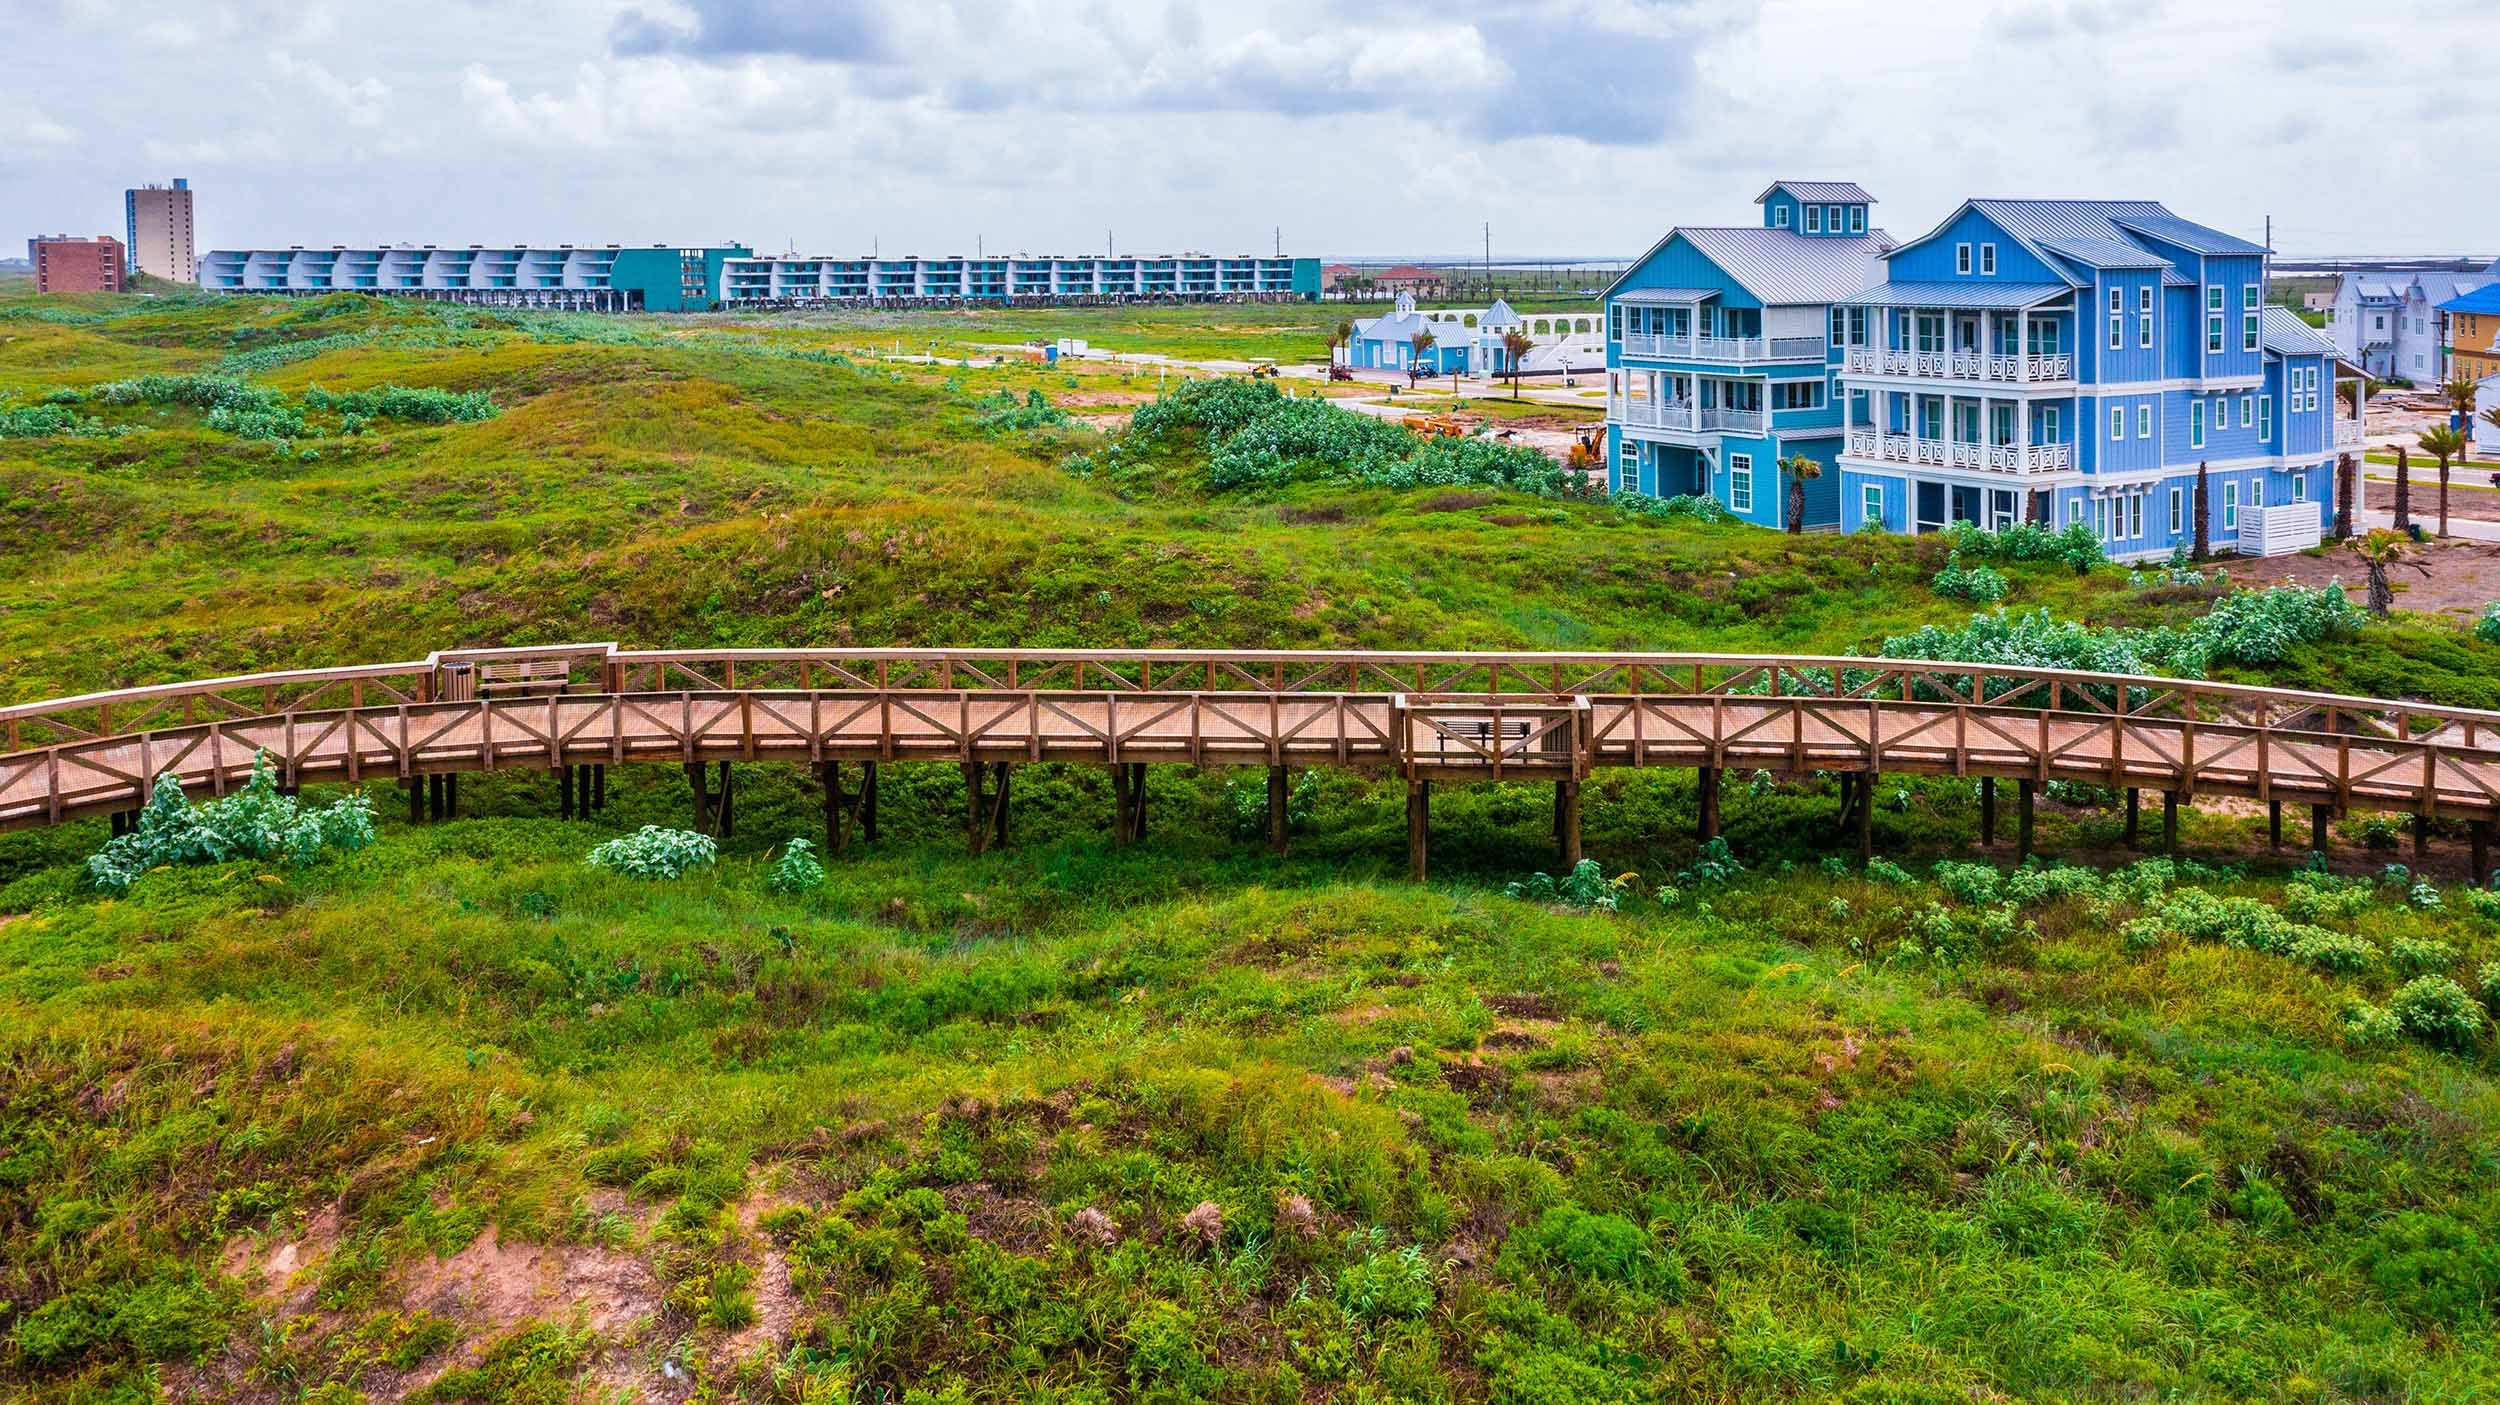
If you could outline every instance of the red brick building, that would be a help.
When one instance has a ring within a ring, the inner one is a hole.
[[[125,255],[122,243],[110,235],[78,240],[64,235],[29,239],[27,256],[34,267],[38,293],[121,291],[125,288]]]

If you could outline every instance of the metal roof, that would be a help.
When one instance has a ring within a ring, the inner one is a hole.
[[[1773,193],[1784,190],[1804,202],[1874,203],[1875,198],[1855,182],[1792,181],[1776,181],[1756,197],[1756,204],[1764,203]]]
[[[1627,304],[1689,304],[1719,297],[1719,290],[1706,288],[1652,288],[1630,290],[1616,297],[1614,301]]]
[[[1885,282],[1836,300],[1846,304],[1861,305],[2010,310],[2032,307],[2052,299],[2068,296],[2073,291],[2067,284],[1935,281],[1931,282]]]
[[[1881,229],[1862,236],[1809,236],[1782,229],[1754,227],[1679,228],[1677,232],[1764,305],[1830,304],[1880,280],[1882,257],[1894,243]]]
[[[2263,255],[2270,252],[2265,246],[2164,212],[2158,215],[2114,220],[2121,228],[2186,248],[2195,253],[2213,255]]]
[[[2288,308],[2275,304],[2268,304],[2262,309],[2260,320],[2261,341],[2266,351],[2282,356],[2332,356],[2336,354],[2335,347]]]
[[[2438,304],[2438,310],[2482,314],[2500,314],[2500,281],[2466,291],[2447,301]]]
[[[2102,269],[2142,269],[2167,267],[2169,260],[2130,242],[2113,238],[2083,237],[2067,237],[2040,240],[2044,248],[2088,267]]]

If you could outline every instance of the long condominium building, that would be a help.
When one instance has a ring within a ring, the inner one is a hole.
[[[1320,290],[1320,260],[1313,258],[1186,254],[1151,256],[1044,256],[905,258],[751,257],[728,262],[721,298],[729,306],[892,303],[1251,300],[1316,300]]]
[[[197,277],[193,217],[193,194],[185,178],[174,178],[170,185],[147,185],[125,191],[127,271],[178,283],[193,283]]]
[[[587,311],[701,311],[719,305],[723,268],[753,252],[744,245],[630,248],[619,246],[399,246],[375,248],[293,246],[282,250],[215,250],[202,261],[201,286],[211,292],[313,295],[345,291],[487,305]]]
[[[1319,292],[1319,259],[1241,255],[838,258],[760,257],[741,245],[676,248],[665,246],[450,247],[404,245],[375,248],[291,246],[282,250],[212,250],[200,263],[199,282],[209,292],[315,294],[350,291],[485,304],[604,311],[667,311],[850,304],[919,305],[962,302],[1197,301],[1315,300]]]

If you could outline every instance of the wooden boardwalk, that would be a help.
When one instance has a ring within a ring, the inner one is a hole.
[[[1974,776],[2032,787],[2059,779],[2174,797],[2229,796],[2336,811],[2356,808],[2468,819],[2480,844],[2500,805],[2500,713],[2153,678],[1867,659],[1661,655],[923,650],[627,651],[602,645],[443,652],[412,663],[278,672],[0,707],[0,829],[136,810],[152,777],[171,772],[194,794],[222,794],[248,777],[257,754],[269,754],[287,784],[417,780],[456,773],[649,763],[953,761],[970,767],[1039,762],[1343,768],[1404,777],[1417,792],[1433,780],[1556,780],[1558,821],[1589,774],[1609,766]]]

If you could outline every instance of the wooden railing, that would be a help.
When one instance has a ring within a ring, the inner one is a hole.
[[[832,759],[1334,765],[1437,776],[1580,777],[1597,766],[1724,766],[2002,776],[2482,817],[2500,813],[2500,713],[2186,680],[1931,661],[1677,654],[938,649],[719,649],[634,651],[590,644],[441,652],[416,662],[219,678],[0,707],[0,828],[136,808],[151,778],[168,771],[215,794],[238,782],[265,751],[293,784],[608,762]],[[527,662],[531,692],[477,691],[478,669]]]

